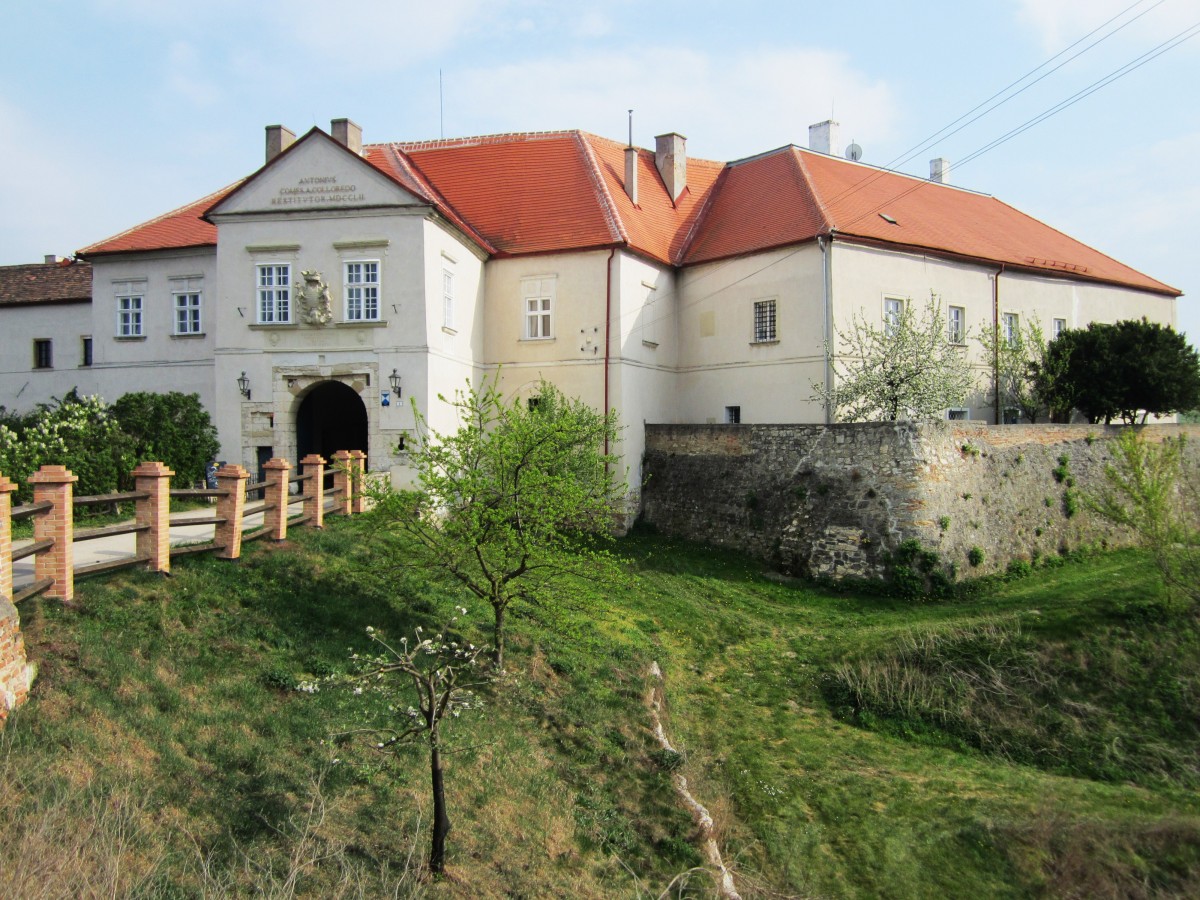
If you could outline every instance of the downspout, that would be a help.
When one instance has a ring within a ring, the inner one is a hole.
[[[824,236],[818,235],[817,242],[822,253],[823,285],[823,332],[824,354],[824,382],[826,395],[825,408],[825,425],[832,424],[833,412],[831,397],[833,385],[832,356],[832,332],[831,292],[832,242],[834,233],[831,228],[827,242]]]
[[[605,344],[603,373],[603,386],[604,404],[603,413],[606,417],[610,410],[610,385],[609,381],[610,357],[610,337],[612,294],[612,262],[615,256],[615,246],[610,249],[610,254],[606,263],[606,303]],[[606,429],[604,441],[604,453],[606,457],[609,453],[609,437]]]
[[[1002,424],[1002,412],[1000,404],[999,359],[999,348],[1000,335],[999,328],[999,279],[1005,270],[1005,264],[1001,263],[1000,268],[996,273],[993,279],[993,366],[994,402],[994,424],[998,425]]]

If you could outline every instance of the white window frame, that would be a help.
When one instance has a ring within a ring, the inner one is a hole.
[[[966,336],[965,317],[965,307],[950,305],[947,309],[947,338],[950,343],[956,345],[964,344]]]
[[[443,266],[442,273],[442,298],[443,328],[454,331],[454,308],[455,292],[454,288],[455,272],[448,266]]]
[[[381,261],[377,259],[352,259],[343,261],[344,311],[344,322],[380,322],[381,298]]]
[[[556,298],[556,276],[536,276],[522,279],[521,285],[522,303],[522,340],[553,340],[555,336],[554,325],[554,310]]]
[[[883,299],[883,320],[885,333],[892,334],[895,330],[907,304],[907,297],[892,295],[885,295]]]
[[[774,343],[778,341],[777,298],[764,298],[753,301],[753,343]]]
[[[263,325],[284,325],[293,323],[293,311],[291,281],[291,270],[292,266],[290,262],[266,262],[256,264],[255,270],[256,296],[256,323]],[[270,271],[270,281],[264,283],[264,274]]]
[[[119,338],[145,338],[144,318],[146,281],[124,281],[113,283],[116,302],[116,327],[115,336]]]
[[[1064,318],[1054,318],[1052,321],[1052,339],[1055,339],[1061,335],[1063,331],[1067,330],[1067,320]]]
[[[1018,313],[1012,312],[1004,312],[1001,318],[1001,336],[1009,347],[1015,347],[1020,339],[1020,317]]]

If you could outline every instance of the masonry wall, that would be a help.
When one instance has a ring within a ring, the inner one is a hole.
[[[829,577],[883,577],[888,554],[909,538],[935,551],[961,575],[1000,571],[1013,559],[1027,560],[1088,544],[1127,545],[1132,537],[1091,515],[1079,497],[1100,489],[1111,442],[1121,430],[1117,427],[1074,425],[991,426],[969,423],[881,423],[846,425],[647,425],[643,518],[664,532],[715,545],[733,547],[759,557],[790,574]],[[1148,426],[1150,440],[1187,433],[1189,465],[1200,466],[1200,426]],[[983,564],[971,567],[968,554],[974,546],[983,550]]]
[[[0,725],[4,722],[9,711],[24,701],[28,693],[33,673],[32,668],[27,662],[16,607],[5,597],[0,595]]]

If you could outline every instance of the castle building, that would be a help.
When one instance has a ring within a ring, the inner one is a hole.
[[[946,163],[938,159],[928,181],[842,158],[832,121],[810,128],[810,149],[788,146],[729,163],[688,158],[684,136],[663,133],[650,151],[578,131],[513,134],[416,142],[364,144],[357,124],[340,118],[297,139],[283,126],[267,127],[265,164],[242,181],[79,251],[76,264],[45,264],[46,278],[91,275],[90,296],[8,296],[0,275],[5,365],[0,373],[0,405],[24,408],[73,387],[112,399],[129,390],[197,391],[217,423],[225,458],[256,470],[266,459],[355,447],[367,451],[370,468],[406,482],[415,406],[436,430],[454,430],[452,409],[437,398],[495,373],[507,396],[533,397],[542,378],[599,408],[617,408],[624,428],[619,447],[637,485],[645,422],[819,423],[828,419],[811,386],[834,378],[825,349],[856,315],[881,324],[905,304],[940,297],[949,334],[982,366],[987,365],[971,336],[996,327],[1007,333],[1035,317],[1050,336],[1064,328],[1141,316],[1174,325],[1177,291],[987,195],[950,185]],[[945,411],[949,418],[1004,419],[982,390],[969,408]]]

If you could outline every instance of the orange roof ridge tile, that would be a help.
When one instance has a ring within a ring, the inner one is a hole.
[[[587,168],[593,187],[601,201],[614,241],[629,244],[628,235],[618,213],[612,196],[600,172],[599,164],[591,145],[580,132],[576,131],[573,136],[577,144],[587,161]]]
[[[792,151],[789,155],[797,176],[797,185],[799,190],[810,198],[819,215],[821,222],[820,234],[831,234],[833,229],[832,221],[826,206],[817,193],[813,181],[805,165],[803,154],[794,152],[800,148],[790,144]]]
[[[76,255],[83,255],[93,252],[106,252],[96,249],[104,245],[113,243],[133,233],[182,215],[194,208],[202,206],[206,209],[211,205],[208,201],[215,202],[242,184],[246,179],[242,178],[198,200],[186,204],[152,219],[138,224],[111,236],[96,242],[78,251]],[[211,243],[215,244],[215,238]]]
[[[413,160],[394,143],[390,143],[383,145],[369,145],[375,147],[382,147],[391,154],[393,161],[404,170],[425,193],[423,198],[445,212],[450,220],[467,234],[489,253],[494,253],[496,249],[447,199],[432,183],[419,168]]]
[[[712,187],[703,202],[675,255],[671,261],[673,265],[682,266],[692,248],[693,240],[703,229],[720,193],[729,170],[729,166],[723,166]]]
[[[505,143],[527,142],[564,137],[582,133],[577,129],[522,132],[510,132],[448,138],[429,139],[414,141],[402,141],[392,142],[406,152],[433,149],[443,149]]]

